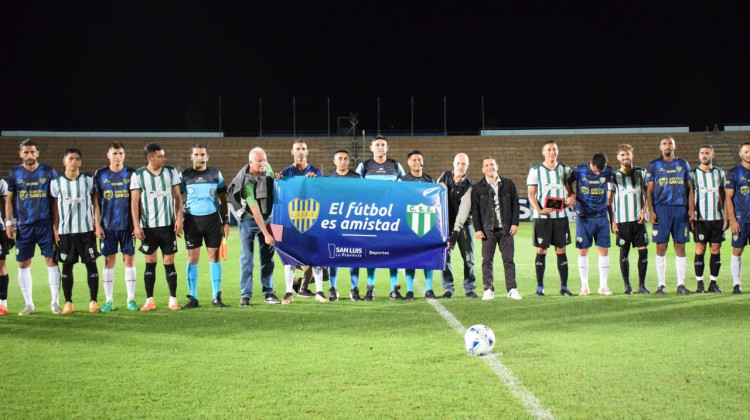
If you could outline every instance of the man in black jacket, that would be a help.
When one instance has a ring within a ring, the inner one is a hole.
[[[472,191],[472,216],[476,237],[483,240],[482,245],[482,273],[484,289],[482,300],[494,300],[493,271],[493,262],[496,244],[500,250],[502,257],[505,275],[505,280],[508,298],[516,300],[523,299],[517,290],[514,259],[514,240],[513,236],[517,233],[519,221],[519,202],[516,187],[511,179],[500,176],[497,172],[498,167],[495,159],[487,155],[482,162],[482,171],[485,177],[474,185]]]

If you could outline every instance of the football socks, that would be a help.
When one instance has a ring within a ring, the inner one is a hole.
[[[64,297],[66,302],[72,302],[72,292],[74,280],[73,275],[73,263],[63,263],[61,279]]]
[[[155,281],[155,275],[156,263],[146,263],[145,265],[144,278],[144,282],[146,293],[147,298],[152,298],[153,296]]]
[[[107,269],[109,268],[104,268],[102,273],[103,281],[103,286],[105,294],[105,298],[106,302],[110,302],[113,300],[114,278],[115,274],[113,268]]]
[[[721,254],[711,254],[710,257],[709,264],[710,276],[711,280],[717,280],[721,266]]]
[[[655,262],[657,274],[657,278],[658,286],[665,286],[666,284],[665,280],[666,270],[666,257],[662,256],[656,255]]]
[[[86,263],[87,276],[87,280],[90,294],[90,300],[95,302],[98,300],[99,278],[98,270],[96,262]],[[98,313],[98,306],[97,311]]]
[[[48,267],[48,281],[50,286],[51,294],[51,302],[56,304],[59,300],[60,288],[60,273],[56,264],[54,267]]]
[[[731,257],[730,264],[731,272],[733,280],[733,285],[741,285],[741,273],[742,257],[733,255]]]
[[[675,256],[675,263],[677,278],[677,282],[678,286],[686,284],[685,283],[687,264],[687,259],[685,256],[681,257]]]
[[[18,279],[21,291],[25,301],[25,305],[28,306],[33,307],[32,292],[32,280],[30,270],[30,268],[18,268]]]
[[[535,260],[536,275],[537,283],[538,287],[543,287],[544,283],[543,282],[545,270],[546,260],[546,254],[537,254]]]
[[[581,282],[581,286],[582,290],[585,289],[589,289],[588,274],[588,256],[582,256],[578,255],[578,264],[579,274]]]
[[[705,266],[704,265],[704,255],[695,254],[694,259],[694,267],[696,279],[698,281],[702,281],[703,279]]]
[[[186,275],[189,294],[197,298],[197,292],[198,270],[198,264],[186,263]]]
[[[168,284],[170,297],[176,297],[177,281],[177,275],[176,270],[174,264],[168,264],[170,265],[165,264],[164,266],[166,279]]]
[[[211,277],[213,294],[212,299],[216,299],[221,290],[222,272],[222,265],[220,261],[210,263],[210,275]]]
[[[127,294],[127,300],[132,302],[135,298],[136,282],[136,270],[135,266],[127,267],[126,265],[125,270],[125,278]]]
[[[567,287],[568,277],[568,261],[567,256],[564,252],[563,254],[557,254],[557,259],[558,271],[560,276],[561,286]]]
[[[638,249],[638,265],[639,285],[644,287],[647,272],[648,262],[648,249]]]
[[[600,282],[600,289],[608,287],[608,277],[609,259],[609,255],[603,256],[600,255],[598,259],[598,263]]]
[[[629,245],[624,247],[620,248],[620,269],[624,284],[626,285],[630,285],[629,272],[630,272],[629,267],[630,269],[629,262],[629,253],[630,249]]]

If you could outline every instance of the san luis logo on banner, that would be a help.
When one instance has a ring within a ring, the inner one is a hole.
[[[312,227],[315,223],[317,221],[320,210],[320,205],[315,199],[310,198],[303,200],[296,198],[288,202],[288,213],[293,225],[300,233],[304,233]]]
[[[407,218],[407,222],[413,232],[421,238],[431,230],[435,223],[437,210],[435,206],[429,206],[421,203],[417,205],[407,205],[406,212]]]

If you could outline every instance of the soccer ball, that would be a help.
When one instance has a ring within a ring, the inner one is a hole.
[[[477,355],[481,356],[489,353],[493,350],[495,343],[495,336],[493,331],[488,327],[482,324],[478,324],[470,327],[466,332],[464,336],[464,343],[466,349],[470,355]]]

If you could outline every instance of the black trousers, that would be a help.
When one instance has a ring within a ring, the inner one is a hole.
[[[507,291],[517,287],[514,258],[514,237],[509,234],[505,234],[504,229],[495,229],[489,232],[484,232],[485,238],[482,242],[482,277],[485,290],[490,289],[494,291],[493,278],[495,247],[499,248],[502,258],[503,263],[506,287]]]

